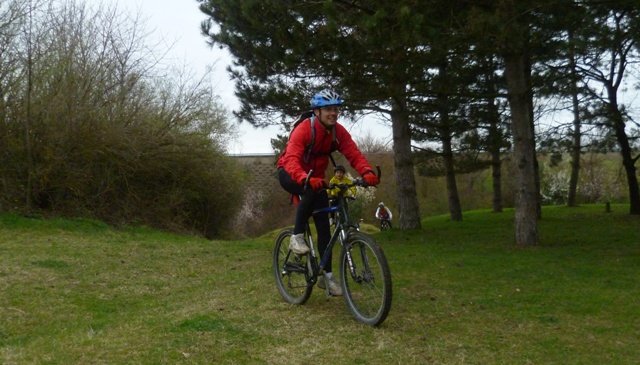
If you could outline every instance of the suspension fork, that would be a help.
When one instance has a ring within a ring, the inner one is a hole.
[[[346,258],[348,267],[349,268],[349,272],[354,281],[359,282],[357,275],[355,264],[352,257],[352,249],[353,247],[351,243],[347,241],[348,236],[348,232],[346,228],[342,227],[343,229],[340,230],[340,238],[341,244],[345,253]]]

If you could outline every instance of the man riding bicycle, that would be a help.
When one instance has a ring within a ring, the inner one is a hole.
[[[309,248],[304,239],[305,226],[313,211],[330,205],[326,190],[325,171],[328,167],[330,154],[334,149],[343,154],[354,170],[358,172],[368,185],[374,186],[379,183],[379,179],[345,127],[338,123],[338,115],[343,101],[338,94],[330,90],[323,90],[313,96],[310,103],[314,115],[302,121],[292,132],[284,152],[277,161],[279,182],[284,189],[295,196],[301,197],[296,210],[295,224],[289,247],[295,254],[303,255],[309,252]],[[319,253],[323,256],[330,239],[330,228],[328,214],[323,213],[314,215]],[[326,284],[331,295],[342,295],[341,286],[333,279],[331,260],[325,266],[327,283],[322,276],[318,282],[318,286],[324,289]],[[313,171],[308,181],[308,187],[305,191],[305,183],[309,171]],[[315,129],[315,133],[311,133],[312,125]],[[312,123],[313,118],[320,123]],[[307,146],[311,146],[311,150],[307,152]]]

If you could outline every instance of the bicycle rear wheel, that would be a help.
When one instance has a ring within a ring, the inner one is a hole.
[[[349,236],[342,250],[340,262],[340,271],[342,278],[343,293],[347,306],[358,321],[373,326],[381,324],[386,318],[391,308],[392,294],[392,285],[390,269],[383,251],[373,238],[359,232],[353,232]]]
[[[284,300],[292,304],[303,304],[307,301],[311,294],[314,285],[308,285],[311,274],[311,270],[309,266],[309,254],[301,256],[295,254],[289,250],[289,241],[293,231],[289,229],[281,232],[276,239],[273,255],[273,268],[277,288]]]

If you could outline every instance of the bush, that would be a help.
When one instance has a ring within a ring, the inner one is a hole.
[[[232,203],[241,200],[240,180],[242,175],[239,167],[225,155],[224,147],[230,134],[225,112],[204,82],[154,68],[156,58],[134,34],[143,34],[137,23],[113,16],[109,11],[99,10],[91,14],[82,4],[67,3],[33,11],[33,48],[27,47],[23,36],[27,17],[17,18],[11,29],[23,30],[2,34],[0,48],[18,50],[3,57],[2,64],[14,72],[0,73],[0,88],[4,93],[0,107],[0,143],[3,162],[0,166],[0,205],[4,210],[33,212],[37,210],[46,214],[98,218],[113,224],[142,224],[165,229],[197,232],[211,238],[221,234],[238,208]],[[92,32],[94,24],[101,24],[101,32]],[[30,73],[30,78],[18,77]]]

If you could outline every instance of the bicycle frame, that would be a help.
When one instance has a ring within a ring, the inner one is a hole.
[[[287,303],[302,305],[308,300],[320,275],[326,275],[325,269],[330,263],[329,259],[337,241],[342,247],[339,263],[341,292],[349,309],[357,321],[376,327],[385,320],[391,307],[392,295],[391,273],[384,253],[373,237],[359,231],[359,224],[349,217],[348,204],[351,197],[345,195],[351,186],[368,186],[360,179],[356,179],[353,183],[332,185],[328,189],[338,188],[335,200],[329,206],[314,210],[311,214],[335,214],[335,224],[331,224],[326,248],[320,258],[317,248],[313,243],[311,224],[308,220],[305,225],[304,237],[310,249],[308,253],[299,256],[293,252],[285,240],[290,239],[294,231],[289,228],[282,231],[277,237],[273,256],[273,266],[278,290]],[[324,287],[327,295],[341,295],[331,293],[329,284]]]
[[[336,225],[332,233],[326,249],[318,265],[318,257],[316,254],[314,246],[309,223],[307,222],[306,230],[310,246],[311,265],[313,274],[308,284],[313,285],[316,281],[318,276],[322,273],[330,258],[331,253],[336,242],[340,242],[342,246],[347,238],[349,227],[359,231],[358,226],[353,224],[350,220],[348,213],[348,208],[347,199],[343,194],[349,186],[343,185],[336,199],[337,204],[324,208],[318,209],[312,212],[312,215],[321,214],[337,213],[339,218],[336,221]],[[350,253],[348,253],[348,260],[350,269],[353,274],[354,269]]]

